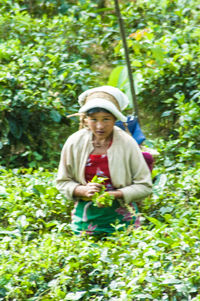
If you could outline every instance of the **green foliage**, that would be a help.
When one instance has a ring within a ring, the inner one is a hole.
[[[90,10],[90,9],[95,8],[103,9],[104,7],[104,1],[100,0],[95,0],[90,3],[90,1],[86,0],[87,1],[78,0],[80,1],[68,0],[69,1],[61,0],[53,0],[49,1],[41,0],[28,0],[30,1],[16,0],[13,4],[13,0],[1,0],[2,6],[3,6],[2,10],[3,12],[7,12],[11,11],[15,9],[19,9],[22,11],[26,11],[32,16],[36,17],[40,17],[45,14],[46,15],[48,15],[48,17],[52,17],[59,14],[66,15],[67,13],[67,15],[71,14],[71,10],[75,10],[77,19],[78,19],[79,15],[80,10],[86,8]]]
[[[49,8],[58,5],[57,1],[48,2],[44,1],[19,1],[13,5],[11,1],[6,1],[2,10],[0,25],[0,38],[2,42],[0,48],[0,140],[0,159],[3,164],[9,166],[27,165],[31,167],[39,165],[43,162],[52,162],[53,167],[57,161],[60,149],[66,137],[77,128],[77,121],[67,119],[67,115],[78,111],[77,97],[83,90],[95,86],[97,81],[97,73],[92,66],[96,59],[94,46],[97,41],[100,28],[98,20],[100,17],[98,13],[92,15],[91,11],[95,4],[86,3],[81,7],[68,3],[69,9],[66,14],[59,15],[53,14],[50,19],[45,13],[39,18],[29,11],[42,12],[49,4]],[[94,31],[89,30],[91,21],[95,27]],[[89,50],[94,47],[94,56]],[[87,14],[84,14],[85,10],[89,10]],[[12,4],[12,10],[8,9]],[[61,1],[59,5],[65,4]]]
[[[109,83],[123,89],[130,94],[122,47],[114,14],[112,9],[104,6],[104,1],[45,1],[41,0],[23,1],[1,1],[0,38],[0,138],[1,162],[5,165],[28,165],[33,168],[8,169],[0,167],[0,300],[36,301],[63,300],[92,300],[139,301],[143,300],[166,301],[200,301],[200,272],[199,267],[200,251],[199,136],[199,24],[198,8],[194,1],[179,0],[173,1],[120,1],[129,36],[128,41],[138,100],[141,107],[149,113],[145,115],[145,124],[151,114],[154,123],[158,114],[160,123],[156,125],[161,136],[160,128],[165,128],[168,139],[159,138],[148,142],[159,152],[153,172],[154,181],[153,194],[140,203],[141,227],[123,232],[118,232],[117,224],[115,234],[99,240],[93,238],[75,236],[71,231],[69,226],[71,211],[74,204],[59,194],[55,187],[55,171],[51,172],[43,168],[36,169],[36,165],[45,163],[52,167],[57,161],[57,154],[65,137],[77,128],[77,121],[67,121],[66,115],[77,111],[76,96],[83,90],[101,82],[105,83],[107,65],[102,67],[103,58],[114,61],[113,66],[117,67],[111,74]],[[102,77],[98,78],[96,70],[100,71]]]
[[[115,235],[97,241],[92,238],[80,237],[73,235],[68,225],[73,203],[64,199],[54,187],[55,173],[44,170],[21,169],[9,170],[1,169],[0,179],[1,225],[0,234],[1,242],[0,246],[1,252],[0,263],[1,267],[0,288],[0,300],[87,300],[136,300],[199,301],[200,276],[199,269],[200,246],[199,223],[199,177],[198,168],[185,169],[180,173],[158,164],[156,172],[163,175],[154,186],[154,194],[143,202],[140,209],[143,222],[141,227],[136,229],[129,229],[125,232],[117,232],[117,225]]]
[[[112,206],[113,201],[114,197],[112,196],[107,192],[104,192],[100,194],[95,193],[93,197],[92,196],[92,200],[94,204],[94,205],[100,207],[98,206],[108,207]]]
[[[109,193],[105,191],[106,188],[103,184],[102,186],[99,192],[95,192],[93,196],[92,197],[92,202],[93,202],[95,206],[100,207],[98,206],[108,207],[112,206],[112,205],[114,198],[114,197],[109,194]],[[107,178],[99,177],[96,174],[91,181],[93,183],[97,183],[102,184],[104,183]]]
[[[136,92],[142,117],[144,113],[145,122],[153,123],[157,129],[164,130],[167,135],[174,134],[174,126],[181,114],[177,108],[181,103],[176,99],[182,97],[182,105],[192,101],[197,103],[199,99],[200,78],[199,71],[200,66],[199,47],[200,30],[199,29],[199,15],[198,8],[195,1],[186,1],[180,0],[172,1],[156,1],[138,1],[131,4],[126,3],[122,6],[122,10],[128,35],[127,40],[135,83]],[[121,58],[125,58],[121,41],[115,46],[115,55],[119,60],[119,66],[111,72],[109,83],[124,89],[130,97],[130,93],[127,71],[122,62]]]
[[[77,120],[73,119],[69,121],[65,116],[78,110],[77,95],[84,90],[96,85],[105,84],[111,65],[118,66],[112,73],[109,84],[123,88],[131,100],[127,72],[124,66],[124,55],[121,41],[119,41],[119,31],[116,17],[113,10],[115,3],[98,0],[94,1],[48,1],[38,0],[14,1],[2,1],[0,27],[0,104],[0,159],[3,164],[9,166],[24,166],[35,167],[45,162],[54,166],[58,160],[60,149],[66,137],[77,128]],[[177,109],[177,97],[183,97],[182,105],[192,101],[197,103],[199,96],[199,26],[199,19],[198,8],[195,1],[177,0],[172,2],[155,0],[150,2],[138,1],[133,3],[121,0],[121,10],[123,15],[128,36],[128,43],[142,122],[145,132],[149,132],[152,128],[161,134],[178,136],[173,125],[179,120],[181,112],[179,111],[180,101]]]
[[[54,178],[54,173],[42,169],[38,170],[28,169],[17,169],[12,171],[1,168],[0,173],[0,186],[1,214],[0,219],[2,227],[6,227],[7,231],[11,231],[15,238],[25,233],[26,239],[37,236],[39,233],[48,232],[53,227],[65,222],[68,222],[71,208],[69,202],[66,203],[64,199],[60,195],[55,187]]]

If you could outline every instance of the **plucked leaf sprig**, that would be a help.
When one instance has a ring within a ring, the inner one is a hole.
[[[105,191],[106,187],[103,184],[99,192],[94,193],[94,195],[92,197],[92,201],[96,207],[101,207],[99,206],[108,207],[112,206],[114,198],[115,197],[109,194],[109,193]],[[96,174],[91,181],[93,183],[97,183],[102,184],[109,178],[102,177],[98,177]]]

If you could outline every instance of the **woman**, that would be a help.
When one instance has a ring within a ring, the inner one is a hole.
[[[81,106],[79,112],[85,114],[86,118],[86,127],[71,135],[67,140],[63,148],[60,161],[57,178],[57,189],[68,199],[74,200],[75,204],[72,216],[72,229],[77,234],[87,233],[92,235],[107,234],[115,231],[115,224],[118,224],[118,229],[123,229],[135,221],[134,210],[138,211],[135,202],[139,202],[145,197],[150,194],[152,185],[150,172],[144,159],[139,147],[134,139],[124,131],[114,125],[117,119],[125,122],[126,118],[121,112],[129,103],[128,99],[125,94],[118,89],[110,86],[104,86],[92,89],[86,91],[79,96],[79,103]],[[94,206],[91,198],[95,193],[100,191],[102,184],[90,182],[95,175],[106,178],[104,185],[108,193],[114,197],[113,205],[109,207]]]

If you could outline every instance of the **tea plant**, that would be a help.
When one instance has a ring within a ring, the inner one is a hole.
[[[129,229],[123,232],[116,230],[114,234],[102,240],[97,241],[92,238],[88,238],[76,236],[69,230],[70,214],[73,207],[73,202],[64,199],[55,188],[55,173],[43,169],[37,170],[30,169],[0,170],[0,178],[1,226],[0,231],[1,245],[1,255],[0,300],[7,300],[120,300],[159,300],[176,301],[188,300],[199,301],[200,276],[199,271],[200,248],[199,223],[199,177],[198,166],[190,168],[182,167],[181,173],[157,163],[154,172],[161,175],[154,185],[154,191],[152,196],[144,200],[140,207],[142,226],[136,229]],[[160,153],[163,146],[160,144]]]
[[[100,207],[98,206],[108,207],[112,206],[113,200],[114,200],[114,196],[110,195],[109,193],[105,191],[106,188],[103,184],[99,192],[95,192],[93,196],[92,197],[92,202],[93,202],[95,206]],[[101,184],[104,183],[107,178],[99,177],[95,175],[91,181],[93,183],[97,183]]]
[[[119,33],[112,6],[113,1],[109,1],[98,11],[97,6],[102,1],[13,1],[2,1],[0,28],[1,45],[0,50],[0,79],[1,83],[0,128],[1,141],[0,194],[0,300],[4,301],[60,301],[64,300],[121,301],[200,301],[200,258],[199,129],[199,51],[199,16],[197,3],[193,1],[178,0],[174,1],[120,1],[121,7],[129,37],[128,40],[132,66],[136,79],[138,99],[141,107],[149,108],[146,117],[152,116],[155,125],[155,114],[159,115],[159,121],[156,125],[160,137],[160,126],[165,128],[165,136],[147,142],[159,151],[153,172],[155,179],[152,195],[139,204],[142,225],[138,228],[130,228],[126,231],[119,231],[116,223],[115,234],[98,240],[91,237],[80,237],[73,234],[69,226],[71,212],[75,203],[64,198],[55,188],[56,171],[51,168],[59,162],[53,152],[59,152],[64,138],[77,128],[77,121],[71,121],[72,128],[66,133],[65,124],[69,124],[65,117],[66,113],[77,111],[76,94],[96,83],[105,83],[107,69],[103,67],[102,77],[98,77],[96,72],[103,57],[111,60],[109,64],[116,66],[124,64],[122,45],[118,43]],[[122,66],[112,72],[111,81],[129,93],[127,82],[126,71]],[[151,128],[148,124],[145,128],[149,138]],[[61,141],[55,137],[64,130]],[[20,168],[9,169],[8,165],[19,166],[20,161]],[[43,167],[45,161],[48,168],[36,168],[39,164]],[[95,47],[95,58],[91,53]],[[23,168],[27,164],[32,168]]]

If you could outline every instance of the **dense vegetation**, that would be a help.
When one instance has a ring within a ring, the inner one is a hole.
[[[115,300],[200,301],[200,240],[199,145],[200,97],[199,14],[199,7],[195,1],[180,0],[172,1],[120,1],[127,32],[127,38],[139,104],[141,125],[147,137],[147,144],[159,152],[153,174],[156,178],[152,196],[144,200],[140,207],[142,227],[121,233],[116,230],[116,234],[104,240],[96,241],[90,238],[74,236],[69,227],[70,215],[73,204],[61,196],[55,188],[55,179],[60,150],[66,137],[78,128],[77,119],[68,119],[67,115],[77,111],[77,95],[87,88],[108,83],[122,88],[129,96],[130,92],[126,71],[113,1],[53,1],[36,0],[28,1],[1,1],[0,35],[0,221],[1,250],[0,255],[0,300],[18,300],[42,301],[53,300]]]

